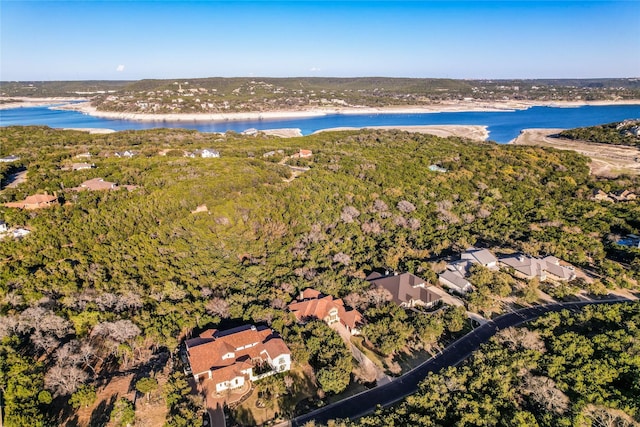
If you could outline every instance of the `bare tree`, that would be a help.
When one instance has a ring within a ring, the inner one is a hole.
[[[401,200],[403,201],[398,202],[397,207],[401,212],[406,213],[410,213],[416,210],[415,206],[410,202],[405,200]]]
[[[221,318],[225,319],[230,316],[229,308],[229,304],[223,299],[218,297],[214,297],[209,301],[207,302],[205,307],[208,312],[214,315],[220,316]]]
[[[74,366],[66,366],[54,365],[47,373],[45,376],[45,384],[46,388],[54,392],[54,396],[60,396],[69,395],[75,392],[81,384],[85,382],[88,378],[88,374],[79,368]]]
[[[334,255],[332,259],[333,261],[334,262],[342,264],[346,266],[350,264],[351,260],[350,256],[342,252],[339,252]]]
[[[346,223],[352,223],[360,214],[360,213],[355,207],[351,206],[346,206],[342,211],[341,216],[341,220]]]
[[[567,411],[569,407],[570,400],[562,391],[558,389],[554,381],[548,377],[540,376],[525,376],[523,393],[528,395],[537,403],[542,406],[545,410],[554,412],[561,414]]]

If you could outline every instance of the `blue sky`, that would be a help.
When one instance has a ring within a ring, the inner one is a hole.
[[[640,1],[553,1],[531,2],[509,1],[374,2],[366,1],[337,2],[321,1],[288,2],[150,1],[0,1],[0,80],[64,80],[223,77],[242,76],[371,76],[469,78],[551,78],[640,77]]]

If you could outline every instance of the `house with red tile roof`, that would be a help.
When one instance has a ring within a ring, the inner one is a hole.
[[[21,201],[5,203],[5,207],[25,209],[28,210],[32,210],[50,207],[58,204],[58,199],[57,195],[50,195],[46,194],[40,194],[32,195],[27,197]]]
[[[223,331],[211,329],[204,332],[198,337],[186,341],[186,354],[194,379],[200,382],[213,381],[217,393],[230,389],[241,388],[249,381],[256,381],[272,374],[289,371],[291,364],[291,353],[284,341],[269,328],[250,325],[246,325],[232,329]]]
[[[329,325],[340,321],[352,335],[356,335],[360,333],[359,327],[363,322],[362,314],[355,310],[347,310],[342,299],[335,299],[331,296],[324,296],[320,291],[309,288],[302,291],[297,301],[291,303],[288,307],[291,312],[295,315],[298,322],[303,322],[308,319],[321,319]]]

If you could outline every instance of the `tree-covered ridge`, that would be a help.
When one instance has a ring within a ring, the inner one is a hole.
[[[549,426],[636,426],[640,421],[640,302],[607,306],[588,306],[577,314],[566,311],[549,314],[526,327],[510,328],[500,333],[473,355],[472,359],[460,367],[451,367],[439,373],[430,375],[421,383],[419,391],[394,407],[344,425],[355,426],[518,426],[522,427]]]
[[[406,322],[406,313],[377,302],[363,278],[375,267],[414,272],[434,281],[433,260],[477,243],[540,255],[548,253],[598,272],[607,286],[633,286],[640,272],[640,254],[625,251],[624,265],[609,260],[608,235],[639,232],[640,208],[637,203],[602,205],[588,199],[594,186],[603,186],[588,175],[587,159],[575,153],[520,146],[504,146],[394,131],[335,132],[292,139],[209,134],[177,130],[133,131],[99,135],[37,127],[14,127],[0,129],[1,150],[18,155],[29,172],[27,181],[15,189],[2,189],[1,202],[16,200],[37,192],[58,193],[63,202],[60,207],[28,212],[0,207],[0,216],[9,224],[29,227],[33,233],[21,240],[0,240],[0,335],[4,364],[0,364],[0,385],[6,388],[21,380],[27,385],[8,401],[7,418],[39,411],[42,420],[48,398],[69,399],[80,385],[121,370],[142,368],[166,351],[173,352],[185,336],[209,326],[265,322],[282,335],[298,360],[309,360],[328,392],[344,386],[349,370],[342,349],[335,348],[328,361],[319,356],[318,349],[336,340],[317,327],[300,328],[283,308],[303,289],[312,287],[334,297],[350,297],[348,304],[360,304],[371,322],[367,336],[386,353],[394,353],[417,334],[428,344],[438,340],[446,321],[418,317]],[[290,182],[283,182],[290,170],[261,154],[279,149],[290,155],[302,148],[313,150],[313,158],[296,160],[311,169]],[[134,191],[68,193],[63,190],[93,177],[140,187]],[[60,169],[78,153],[91,152],[96,169],[72,172]],[[184,158],[181,151],[212,146],[222,153],[219,159]],[[113,152],[133,148],[140,153],[131,159],[113,158]],[[447,168],[447,173],[430,172],[428,167],[435,163]],[[630,177],[623,185],[636,189],[640,183]],[[198,205],[207,205],[207,212],[191,213]],[[50,394],[38,396],[43,383]],[[305,340],[314,340],[313,348],[305,346]],[[14,425],[29,425],[13,417]]]
[[[626,120],[622,122],[617,122],[589,127],[565,130],[559,133],[559,137],[596,143],[620,145],[640,146],[640,120]]]
[[[545,79],[523,80],[465,80],[369,77],[353,78],[201,78],[197,79],[145,80],[133,82],[108,81],[70,82],[2,82],[0,92],[1,96],[74,96],[95,97],[94,101],[100,110],[148,113],[216,113],[250,111],[290,110],[323,107],[366,106],[371,107],[401,106],[430,104],[445,101],[474,100],[478,101],[531,100],[538,101],[639,99],[640,95],[640,84],[637,79]]]

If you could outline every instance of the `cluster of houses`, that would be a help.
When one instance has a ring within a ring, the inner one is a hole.
[[[212,389],[217,393],[244,387],[250,381],[256,381],[273,374],[288,371],[291,366],[291,353],[284,341],[269,328],[247,325],[226,331],[208,330],[197,337],[186,341],[186,356],[192,377],[207,390]],[[451,262],[439,277],[440,284],[454,292],[464,294],[472,290],[472,285],[467,279],[472,265],[479,265],[495,271],[507,267],[515,276],[527,279],[537,277],[541,280],[569,281],[576,277],[573,267],[561,264],[557,258],[549,256],[542,259],[518,254],[498,258],[488,250],[471,247],[462,253],[459,260]],[[310,288],[302,291],[296,299],[288,305],[288,309],[300,324],[313,319],[319,319],[330,325],[341,323],[353,336],[359,334],[364,321],[363,317],[357,310],[347,308],[342,300]],[[418,309],[431,308],[442,302],[442,291],[418,276],[410,273],[374,273],[365,278],[371,285],[385,292],[390,301],[406,309]]]
[[[504,268],[510,269],[516,277],[526,279],[537,278],[542,281],[551,280],[558,282],[564,282],[572,280],[576,277],[575,269],[569,265],[562,265],[559,259],[552,256],[538,258],[520,254],[516,254],[498,258],[487,249],[479,249],[470,247],[460,255],[460,259],[447,264],[445,271],[439,275],[439,283],[453,292],[464,295],[473,289],[472,284],[467,280],[472,265],[479,265],[494,271]]]
[[[214,391],[219,394],[229,390],[242,388],[251,381],[256,381],[274,374],[288,371],[291,367],[291,352],[282,339],[269,328],[245,325],[240,327],[224,331],[208,330],[198,336],[185,342],[187,361],[190,369],[190,373],[202,389]],[[300,324],[315,319],[321,320],[330,325],[340,323],[353,335],[358,335],[363,324],[363,317],[356,309],[347,309],[342,299],[323,294],[315,289],[308,288],[302,291],[296,299],[288,305],[288,309]],[[425,280],[410,273],[383,275],[376,273],[366,278],[371,284],[390,293],[392,301],[402,307],[413,308],[420,306],[433,306],[441,300],[440,296],[429,289]]]

